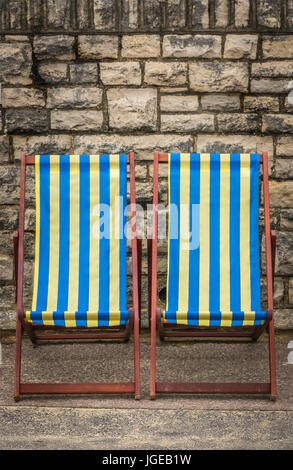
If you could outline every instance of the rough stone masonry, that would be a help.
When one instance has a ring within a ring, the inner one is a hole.
[[[0,154],[0,329],[15,329],[15,318],[12,232],[17,228],[19,193],[19,162],[21,153],[103,153],[136,150],[137,200],[145,206],[152,200],[152,154],[155,149],[163,151],[234,152],[269,151],[270,160],[271,218],[278,233],[275,289],[276,327],[282,329],[293,328],[293,106],[287,99],[293,79],[293,0],[1,0],[0,5],[0,81],[2,86]],[[25,224],[25,280],[24,295],[26,306],[30,306],[32,285],[34,242],[34,174],[29,170],[27,190],[28,207]],[[162,241],[159,248],[159,294],[162,307],[165,299],[166,247]],[[143,324],[146,325],[146,258],[144,256],[142,302],[144,307]],[[166,173],[163,169],[160,179],[160,200],[167,201]],[[262,239],[262,257],[264,261],[264,244]],[[263,228],[263,211],[260,222]]]

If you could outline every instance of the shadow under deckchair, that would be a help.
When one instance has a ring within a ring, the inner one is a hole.
[[[136,238],[135,183],[134,152],[127,155],[21,155],[19,231],[14,233],[14,243],[17,307],[15,376],[14,397],[17,402],[22,395],[39,394],[134,394],[135,398],[140,399],[139,325],[140,279],[141,261],[139,257],[141,252],[140,242]],[[25,329],[34,344],[43,340],[113,339],[127,341],[134,327],[134,379],[124,383],[21,383],[21,341]],[[23,311],[24,234],[26,165],[35,165],[36,210],[35,272],[32,311]],[[130,165],[130,192],[132,229],[133,308],[127,309],[127,244],[125,227],[127,219],[127,165]],[[48,333],[43,330],[58,330],[58,333]],[[81,332],[67,331],[73,329]]]
[[[150,397],[155,398],[156,393],[190,393],[269,394],[272,400],[276,399],[276,377],[273,311],[273,278],[275,258],[276,234],[270,227],[268,164],[268,154],[162,154],[154,152],[154,206],[152,238],[148,240],[149,288],[149,306],[151,317],[151,358]],[[174,383],[156,381],[156,334],[158,329],[160,338],[171,337],[222,337],[249,338],[255,342],[267,328],[269,336],[270,383]],[[157,309],[157,286],[158,182],[159,164],[169,164],[169,220],[167,302],[166,310]],[[259,164],[263,164],[263,183],[266,253],[267,297],[267,311],[261,311],[260,288],[259,228]]]

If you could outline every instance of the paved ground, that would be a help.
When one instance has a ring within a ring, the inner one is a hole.
[[[126,396],[91,396],[25,397],[16,405],[13,400],[13,374],[14,344],[2,344],[3,362],[0,368],[0,449],[125,449],[293,449],[293,365],[287,363],[289,337],[278,338],[277,347],[278,381],[278,399],[275,403],[264,397],[245,397],[173,396],[159,396],[155,402],[148,399],[149,351],[149,338],[142,334],[141,350],[142,400],[138,401]],[[158,348],[158,376],[160,380],[197,381],[268,381],[268,352],[266,342],[254,343],[173,343],[162,343]],[[132,379],[133,343],[123,344],[90,344],[44,345],[34,348],[25,340],[23,351],[22,381],[29,381],[126,381]]]

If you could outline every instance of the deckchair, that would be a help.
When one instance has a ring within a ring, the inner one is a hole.
[[[150,395],[153,400],[156,393],[239,394],[269,394],[272,400],[276,399],[276,378],[273,309],[273,279],[276,237],[270,226],[268,172],[268,154],[162,154],[154,152],[153,233],[148,243],[149,251],[149,300],[151,304],[151,358]],[[270,383],[172,383],[156,381],[156,339],[157,329],[161,339],[168,337],[224,337],[247,338],[255,341],[267,329],[269,336]],[[166,311],[157,308],[157,249],[158,227],[158,180],[159,164],[169,164],[168,254]],[[259,195],[260,163],[263,168],[263,183],[266,253],[267,311],[261,309],[259,242]]]
[[[140,396],[139,329],[139,295],[138,288],[141,264],[137,252],[136,225],[134,152],[127,155],[21,155],[19,232],[14,233],[14,241],[17,293],[16,351],[14,397],[18,401],[21,395],[36,394],[133,394],[137,400]],[[21,383],[21,341],[25,329],[33,343],[51,340],[63,340],[106,339],[127,341],[134,327],[134,380],[124,383]],[[25,194],[26,169],[28,165],[35,165],[36,213],[35,261],[33,297],[31,310],[23,311],[24,240]],[[133,307],[127,310],[127,244],[125,226],[127,219],[127,164],[130,168],[130,189],[132,237]],[[58,330],[55,334],[46,330]]]

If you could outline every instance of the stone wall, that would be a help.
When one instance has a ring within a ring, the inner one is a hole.
[[[2,103],[0,128],[0,325],[2,329],[14,328],[15,315],[12,249],[12,231],[17,228],[19,189],[19,161],[21,152],[34,153],[84,153],[111,152],[135,150],[137,161],[137,199],[144,204],[152,201],[152,152],[156,149],[163,151],[233,152],[268,151],[270,158],[271,215],[274,227],[278,229],[275,303],[276,307],[276,323],[278,328],[293,328],[293,106],[288,103],[288,83],[293,80],[293,0],[287,0],[72,0],[0,0],[0,80],[2,84]],[[26,216],[25,302],[29,306],[32,286],[34,231],[34,192],[33,173],[29,170],[27,194],[29,205]],[[159,264],[159,290],[162,303],[165,295],[166,247],[161,242]],[[161,200],[166,201],[166,171],[161,174]],[[144,277],[142,304],[146,305],[146,277]],[[146,257],[142,267],[146,275]]]

